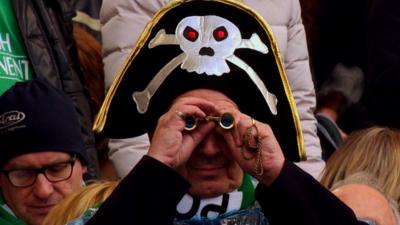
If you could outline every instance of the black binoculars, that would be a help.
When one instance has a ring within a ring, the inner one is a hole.
[[[205,122],[212,120],[218,123],[219,126],[224,129],[231,129],[234,125],[234,117],[229,113],[225,113],[220,116],[207,116],[203,118],[198,118],[191,116],[189,116],[185,117],[184,122],[185,120],[185,125],[184,130],[189,131],[193,130],[196,128],[199,121],[207,121]]]

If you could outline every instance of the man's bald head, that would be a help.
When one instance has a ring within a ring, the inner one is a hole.
[[[375,189],[365,184],[347,184],[332,191],[336,196],[352,209],[358,218],[369,219],[376,221],[378,225],[396,225],[395,221],[395,216],[393,211],[388,200],[381,193]]]
[[[336,186],[332,191],[336,196],[352,209],[358,218],[363,219],[369,219],[375,221],[379,225],[397,225],[398,221],[396,212],[397,208],[396,203],[387,198],[379,189],[379,187],[373,182],[369,176],[362,176],[358,175],[355,179],[350,177]],[[360,177],[364,177],[364,179],[360,179]]]

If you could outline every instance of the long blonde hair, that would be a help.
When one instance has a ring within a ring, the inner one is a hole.
[[[344,144],[331,156],[327,162],[320,181],[326,188],[331,189],[336,182],[340,181],[353,174],[360,172],[364,172],[374,176],[381,186],[384,193],[400,203],[400,132],[394,129],[383,127],[372,127],[362,130],[356,131],[350,135]]]
[[[49,213],[46,217],[42,225],[64,225],[73,220],[81,216],[84,212],[93,207],[105,201],[115,188],[118,184],[118,181],[104,181],[100,182],[96,182],[84,187],[68,196],[62,201],[55,206]]]

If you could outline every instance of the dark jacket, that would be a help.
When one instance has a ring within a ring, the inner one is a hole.
[[[365,92],[362,100],[370,119],[376,125],[390,126],[400,128],[400,103],[397,98],[400,94],[400,44],[400,33],[399,29],[400,25],[400,1],[396,0],[369,0],[367,20],[367,54],[366,83]]]
[[[96,213],[86,225],[114,224],[116,220],[119,225],[172,225],[175,213],[176,206],[190,187],[189,183],[171,168],[148,156],[144,156],[129,174],[125,177],[107,200],[102,205]],[[359,224],[352,210],[322,186],[316,180],[289,161],[286,161],[281,173],[271,186],[258,185],[256,192],[256,197],[269,221],[270,225],[285,225],[289,224],[304,225],[355,225]]]
[[[263,209],[265,214],[271,225],[284,225],[288,224],[299,225],[355,225],[359,224],[353,211],[328,190],[321,185],[317,180],[307,174],[294,164],[286,160],[281,172],[277,179],[268,187],[260,183],[256,189],[256,197]]]
[[[83,81],[83,76],[79,66],[78,56],[73,37],[72,26],[72,18],[75,14],[74,10],[70,7],[68,0],[13,0],[13,7],[24,42],[29,59],[36,77],[43,77],[56,87],[62,89],[73,101],[80,120],[82,133],[84,138],[89,157],[89,168],[88,178],[92,178],[96,176],[98,172],[98,167],[96,151],[94,147],[94,137],[91,129],[92,125],[91,116],[88,100]]]

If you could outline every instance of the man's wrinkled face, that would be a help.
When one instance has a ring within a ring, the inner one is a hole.
[[[186,164],[178,169],[178,172],[191,183],[190,193],[196,196],[205,197],[214,197],[234,190],[240,186],[242,182],[243,172],[239,165],[234,160],[229,153],[227,144],[224,138],[216,132],[214,128],[203,140],[196,148]],[[200,89],[198,90],[190,91],[179,97],[196,97],[205,99],[214,103],[221,112],[228,112],[238,108],[227,96],[219,92],[205,89]],[[198,126],[202,126],[201,122]]]
[[[80,161],[78,159],[74,164],[71,177],[67,180],[54,183],[47,180],[44,174],[39,174],[36,179],[35,183],[32,186],[23,188],[18,187],[14,187],[3,173],[0,176],[0,187],[5,201],[17,217],[21,219],[30,225],[41,225],[45,217],[53,206],[59,202],[70,193],[79,189],[82,185],[83,180],[82,176],[86,171],[86,167],[81,165]],[[60,152],[52,152],[45,152],[25,154],[14,158],[7,162],[3,168],[4,170],[23,169],[31,169],[44,167],[58,163],[67,161],[71,159],[71,155]]]

